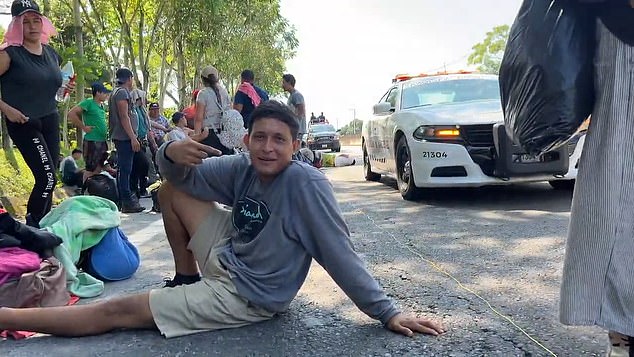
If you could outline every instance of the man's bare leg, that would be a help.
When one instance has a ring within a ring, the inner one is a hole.
[[[22,309],[0,308],[0,330],[13,330],[30,331],[61,336],[83,336],[100,334],[117,329],[156,329],[149,305],[149,292],[112,299],[85,305],[42,308],[26,308]]]
[[[207,202],[198,200],[177,189],[168,182],[163,182],[160,187],[158,197],[167,238],[173,253],[176,273],[184,275],[194,275],[198,274],[198,268],[193,254],[187,247],[190,240],[204,219],[207,219],[213,206],[214,202]]]

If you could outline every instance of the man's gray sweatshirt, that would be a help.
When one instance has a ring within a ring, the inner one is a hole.
[[[171,163],[164,157],[165,144],[157,156],[161,174],[179,189],[200,200],[215,201],[232,207],[232,221],[234,230],[229,243],[219,255],[219,259],[229,272],[238,292],[251,303],[272,312],[281,312],[286,310],[307,277],[313,257],[363,312],[385,324],[399,312],[368,271],[353,249],[348,228],[334,194],[331,184],[323,174],[312,166],[294,161],[270,183],[264,184],[258,178],[247,154],[216,157],[205,159],[201,165],[191,168]]]

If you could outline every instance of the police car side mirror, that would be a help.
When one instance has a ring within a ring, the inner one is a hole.
[[[375,104],[373,108],[373,112],[375,115],[380,114],[382,114],[390,112],[394,112],[394,109],[389,102],[380,102],[382,103]]]

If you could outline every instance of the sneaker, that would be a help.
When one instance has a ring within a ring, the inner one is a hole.
[[[630,356],[630,337],[627,336],[614,331],[609,331],[608,335],[609,339],[609,343],[607,355],[609,357],[626,357]]]
[[[187,275],[176,274],[174,278],[173,279],[169,279],[169,278],[164,279],[164,288],[169,288],[176,287],[182,285],[188,285],[193,284],[201,280],[201,278],[199,274],[189,276],[189,275],[185,276]]]
[[[124,213],[139,213],[144,211],[146,207],[141,206],[138,202],[132,202],[134,203],[126,204],[122,204],[121,212]]]

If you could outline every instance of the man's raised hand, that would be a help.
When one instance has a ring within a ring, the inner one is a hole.
[[[203,140],[208,136],[208,129],[204,129],[201,133],[192,136],[186,139],[174,142],[168,145],[165,150],[165,155],[175,163],[178,164],[188,166],[194,166],[202,163],[202,160],[210,156],[219,156],[223,153],[221,151],[199,142]]]

